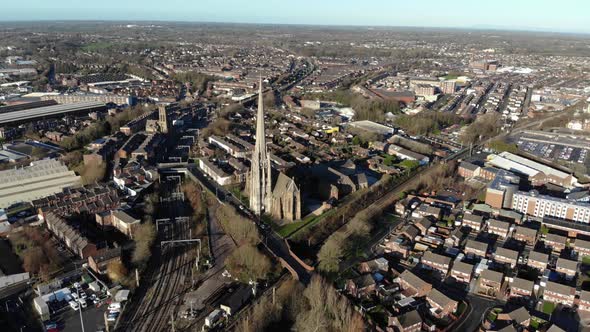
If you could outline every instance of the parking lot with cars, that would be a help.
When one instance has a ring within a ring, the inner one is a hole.
[[[88,283],[80,281],[74,281],[70,286],[65,289],[65,296],[59,300],[55,300],[47,302],[51,315],[51,319],[45,322],[46,329],[51,329],[56,328],[56,331],[77,332],[82,330],[82,323],[85,331],[101,331],[105,330],[105,324],[114,325],[119,315],[121,308],[121,304],[112,300],[108,295],[106,289],[97,283],[96,281]]]
[[[560,160],[583,164],[587,155],[588,151],[589,150],[580,148],[567,146],[558,144],[552,144],[519,140],[517,144],[522,150],[548,160]]]

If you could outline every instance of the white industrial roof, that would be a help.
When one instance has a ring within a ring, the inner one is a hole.
[[[538,171],[532,168],[522,164],[503,157],[499,155],[489,155],[488,158],[488,162],[494,166],[506,170],[515,172],[526,175],[529,177],[533,177],[539,173]]]
[[[526,166],[536,170],[542,172],[547,175],[552,175],[561,178],[565,178],[570,175],[566,173],[556,169],[516,155],[509,152],[501,152],[500,156],[512,161]]]
[[[81,102],[79,103],[61,105],[57,105],[42,107],[0,114],[0,124],[13,122],[27,120],[39,117],[56,115],[59,114],[79,111],[90,108],[105,106],[105,104],[100,102]]]

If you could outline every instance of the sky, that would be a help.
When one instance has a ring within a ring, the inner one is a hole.
[[[77,0],[33,0],[17,1],[3,0],[4,4],[0,4],[0,21],[71,20],[101,20],[132,21],[143,20],[288,24],[390,26],[441,27],[466,28],[483,28],[586,33],[590,33],[590,1],[586,0],[395,0],[101,0],[97,1]]]

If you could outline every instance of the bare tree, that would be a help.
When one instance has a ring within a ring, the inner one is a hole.
[[[270,259],[259,251],[256,247],[250,244],[245,244],[235,250],[226,258],[225,263],[229,272],[243,282],[247,282],[251,280],[265,279],[272,270],[272,265]]]

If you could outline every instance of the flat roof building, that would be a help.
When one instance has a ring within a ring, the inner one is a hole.
[[[14,125],[36,120],[60,116],[66,114],[99,111],[106,111],[106,107],[105,103],[97,102],[82,102],[78,103],[74,103],[65,105],[57,105],[41,107],[13,112],[0,113],[0,124],[9,124]]]

